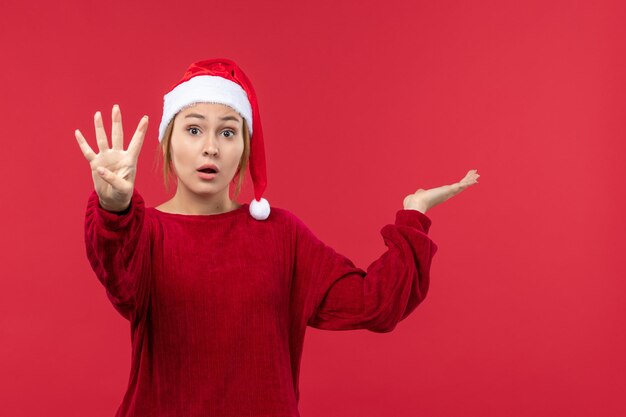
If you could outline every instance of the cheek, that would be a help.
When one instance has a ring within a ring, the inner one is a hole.
[[[243,140],[233,146],[231,150],[231,154],[232,160],[234,160],[236,164],[238,164],[243,154],[244,148]]]
[[[193,153],[191,149],[183,144],[177,143],[176,146],[172,145],[171,154],[172,160],[178,168],[190,166],[188,165],[193,162],[192,157]]]
[[[236,150],[231,153],[229,160],[230,161],[229,165],[231,166],[231,171],[235,172],[238,168],[239,163],[243,152],[238,150]]]

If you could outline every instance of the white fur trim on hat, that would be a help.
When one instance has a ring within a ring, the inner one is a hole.
[[[209,102],[218,103],[230,106],[240,114],[247,122],[250,135],[252,136],[252,109],[245,90],[238,84],[220,76],[198,75],[178,85],[172,90],[164,96],[164,109],[159,131],[159,143],[163,138],[164,134],[168,124],[180,110],[192,104],[203,102]]]
[[[249,211],[252,217],[258,220],[263,220],[267,219],[270,213],[270,206],[268,200],[262,197],[259,202],[253,198],[249,206]]]

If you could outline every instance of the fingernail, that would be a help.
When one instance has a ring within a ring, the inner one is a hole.
[[[115,107],[119,108],[119,105],[118,104],[114,104],[114,108]]]
[[[98,173],[102,175],[104,174],[104,168],[100,167],[98,167],[97,170]]]

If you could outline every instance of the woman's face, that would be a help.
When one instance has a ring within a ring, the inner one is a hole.
[[[229,106],[211,103],[198,103],[181,111],[175,116],[171,140],[171,157],[179,182],[189,190],[197,194],[215,194],[225,190],[228,197],[228,186],[236,172],[244,149],[243,130],[243,118]],[[205,164],[214,164],[218,169],[217,174],[211,179],[205,179],[198,169]]]

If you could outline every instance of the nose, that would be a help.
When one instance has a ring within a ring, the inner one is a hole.
[[[216,138],[212,135],[208,135],[207,139],[205,140],[203,150],[203,154],[208,155],[206,154],[217,155],[219,151],[218,146],[218,142]]]

